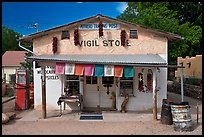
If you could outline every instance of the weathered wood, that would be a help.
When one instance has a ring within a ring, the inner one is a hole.
[[[9,120],[12,120],[16,118],[16,113],[12,112],[7,112],[5,113],[9,118]]]
[[[46,116],[46,83],[45,70],[45,66],[43,66],[41,67],[42,71],[42,77],[41,75],[42,83],[42,115],[45,120]]]
[[[183,100],[184,96],[183,83],[183,68],[181,68],[181,74],[180,72],[181,80],[181,102],[185,101]]]
[[[3,104],[12,100],[15,99],[15,96],[13,96],[9,98],[3,101],[2,100],[2,104]]]
[[[5,124],[9,122],[9,118],[6,114],[2,113],[2,124]]]
[[[156,120],[157,120],[157,94],[156,91],[157,93],[156,80],[156,68],[154,68],[153,75],[153,119]]]

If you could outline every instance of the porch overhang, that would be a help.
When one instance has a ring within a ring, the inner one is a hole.
[[[167,63],[160,55],[156,54],[149,54],[125,55],[85,55],[76,54],[72,55],[47,55],[31,56],[27,58],[30,60],[40,62],[61,62],[65,63],[84,64],[95,64],[114,65],[125,65],[134,66],[153,67],[167,67],[168,65]]]

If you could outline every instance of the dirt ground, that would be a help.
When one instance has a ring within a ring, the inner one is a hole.
[[[193,127],[194,127],[193,131],[183,132],[179,132],[174,130],[174,125],[169,125],[161,124],[160,117],[161,112],[158,112],[158,120],[153,120],[153,114],[151,113],[133,112],[121,113],[118,111],[103,111],[102,113],[104,120],[79,120],[80,114],[77,112],[63,111],[63,115],[59,117],[59,111],[57,110],[47,111],[47,118],[42,120],[42,112],[34,109],[33,110],[19,111],[15,112],[17,113],[16,119],[11,121],[8,123],[2,125],[2,134],[5,135],[202,135],[202,102],[198,100],[199,108],[199,122],[197,126],[197,122],[196,107],[197,100],[188,97],[184,97],[184,101],[188,101],[191,108],[190,112],[191,114]],[[6,103],[3,107],[3,112],[14,111],[14,106],[15,100]],[[168,93],[168,98],[174,101],[180,101],[180,95],[173,93]]]

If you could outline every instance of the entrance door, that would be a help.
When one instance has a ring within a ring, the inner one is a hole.
[[[107,109],[111,108],[112,104],[111,93],[113,91],[115,91],[114,77],[85,77],[84,87],[83,104],[85,108],[94,108]],[[109,94],[108,92],[109,90]]]
[[[103,109],[110,109],[112,105],[111,92],[115,91],[114,77],[99,77],[99,89],[100,103],[99,101],[100,105],[100,108]]]
[[[99,78],[98,77],[90,76],[86,76],[84,79],[84,84],[83,99],[83,107],[86,108],[95,108],[99,107],[100,103],[99,105],[99,90],[98,83],[99,79],[98,81]]]

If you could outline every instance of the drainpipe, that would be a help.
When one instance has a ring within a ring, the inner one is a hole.
[[[22,44],[20,44],[21,42],[22,41],[18,40],[19,43],[18,46],[23,49],[37,56],[37,54],[30,50],[20,45]]]

